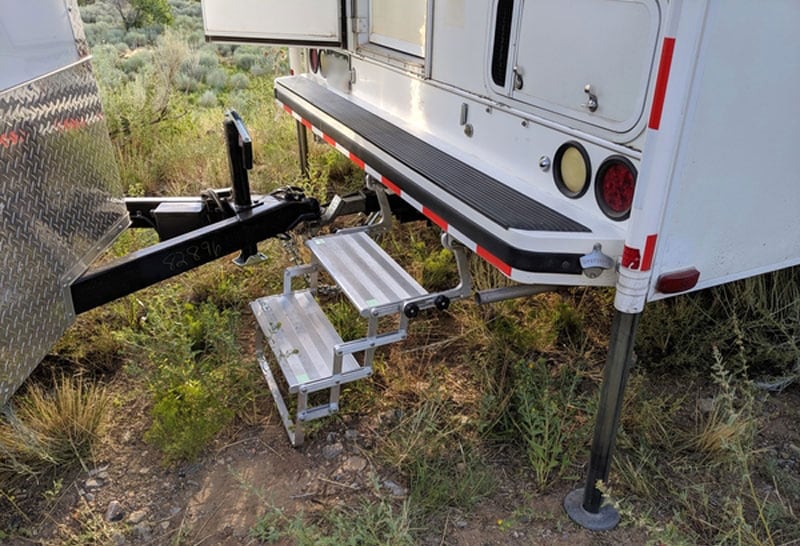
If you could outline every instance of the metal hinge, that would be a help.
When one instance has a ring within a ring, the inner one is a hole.
[[[368,22],[366,17],[353,17],[351,21],[353,32],[360,33],[364,33],[368,32]]]

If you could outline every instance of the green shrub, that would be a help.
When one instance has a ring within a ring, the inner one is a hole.
[[[124,40],[132,49],[134,49],[145,46],[149,43],[148,35],[139,30],[133,30],[126,33]]]
[[[143,359],[153,367],[149,388],[153,401],[152,416],[154,421],[145,438],[162,450],[166,461],[192,459],[198,455],[214,435],[229,423],[238,409],[242,409],[250,398],[251,379],[240,359],[236,337],[239,315],[231,309],[221,311],[211,303],[181,304],[174,299],[163,297],[152,302],[143,321],[141,330],[126,330],[121,334],[133,349],[132,354]]]
[[[197,91],[200,86],[200,82],[194,79],[192,76],[181,73],[175,75],[174,81],[176,88],[186,93],[193,93]]]
[[[240,90],[248,88],[250,84],[249,78],[245,74],[237,73],[232,75],[230,79],[230,84],[231,88]]]
[[[238,68],[244,70],[248,70],[255,64],[260,60],[260,56],[252,54],[244,54],[238,55],[234,54],[234,62]]]
[[[197,48],[201,46],[205,43],[205,34],[203,30],[198,30],[193,32],[187,36],[186,41],[187,39],[187,44],[194,48]]]
[[[102,21],[94,24],[86,25],[85,30],[85,35],[90,46],[94,46],[102,44],[111,44],[125,41],[125,30],[105,21]]]
[[[202,22],[196,18],[184,15],[178,15],[174,18],[173,27],[180,30],[189,32],[197,30],[202,28]]]
[[[221,56],[226,57],[232,56],[237,47],[236,45],[230,44],[216,44],[217,51]]]
[[[228,82],[228,76],[224,69],[215,69],[208,72],[205,78],[206,84],[215,89],[221,89],[225,88]]]
[[[121,68],[125,73],[130,74],[138,71],[153,62],[152,52],[147,51],[138,51],[122,61]]]
[[[262,76],[270,73],[270,70],[265,65],[260,63],[255,63],[250,68],[250,73],[254,76],[259,77],[257,76]]]
[[[198,64],[203,67],[216,68],[219,64],[219,59],[216,53],[207,50],[199,52],[197,59]]]
[[[218,106],[218,100],[216,95],[212,90],[207,90],[199,97],[198,101],[198,105],[205,108],[212,108]]]

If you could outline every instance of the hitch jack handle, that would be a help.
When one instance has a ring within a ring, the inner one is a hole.
[[[242,119],[235,110],[230,110],[226,115],[223,123],[227,147],[234,205],[234,209],[237,214],[253,207],[247,171],[252,169],[253,165],[252,139]],[[237,265],[242,266],[251,265],[265,261],[266,257],[258,251],[256,241],[246,240],[242,246],[240,254],[233,262]]]
[[[231,110],[225,116],[224,125],[234,202],[237,208],[248,208],[252,206],[252,201],[247,171],[252,169],[253,165],[252,140],[242,119],[236,111]]]

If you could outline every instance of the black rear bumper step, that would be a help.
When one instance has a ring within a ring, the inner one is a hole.
[[[387,121],[302,76],[278,79],[275,88],[275,97],[326,134],[350,150],[366,163],[388,178],[406,194],[432,210],[448,223],[509,266],[522,271],[561,274],[581,274],[580,254],[526,251],[516,248],[481,225],[480,219],[467,216],[464,212],[432,195],[425,187],[390,166],[372,150],[349,138],[322,116],[307,107],[307,103],[354,132],[375,148],[401,163],[452,196],[455,202],[461,202],[482,214],[487,219],[506,230],[511,229],[526,231],[590,233],[590,229],[508,186],[416,137]]]

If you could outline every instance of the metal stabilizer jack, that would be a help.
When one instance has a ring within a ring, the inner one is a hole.
[[[628,374],[634,359],[633,351],[635,335],[641,313],[632,314],[615,311],[611,335],[608,358],[604,372],[603,382],[591,451],[589,469],[585,488],[572,491],[564,500],[564,508],[571,519],[583,527],[595,531],[602,531],[612,529],[618,524],[620,517],[618,511],[612,506],[602,504],[602,493],[597,486],[598,482],[607,482],[615,442]]]

